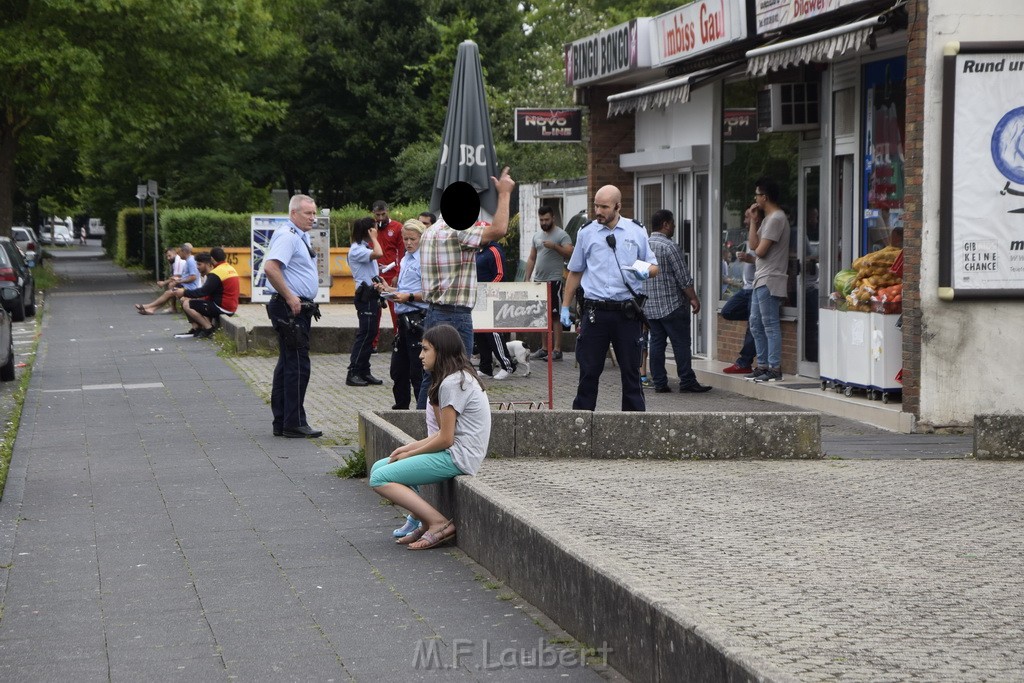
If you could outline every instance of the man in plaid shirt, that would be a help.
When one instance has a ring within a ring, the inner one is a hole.
[[[498,192],[498,207],[490,224],[480,220],[466,230],[457,230],[447,226],[443,214],[439,221],[425,230],[422,235],[419,248],[423,299],[429,306],[423,325],[425,331],[438,324],[451,324],[459,333],[466,348],[467,358],[472,356],[473,345],[472,308],[474,304],[477,284],[476,254],[484,246],[505,236],[508,229],[510,197],[516,184],[509,174],[509,168],[505,166],[499,178],[491,178]],[[430,373],[425,371],[417,402],[417,409],[426,408],[426,394],[431,382]]]
[[[665,363],[667,341],[671,340],[674,353],[680,392],[699,393],[709,391],[712,387],[699,384],[691,365],[691,309],[693,314],[699,313],[701,307],[689,272],[680,249],[673,239],[675,231],[674,217],[671,211],[661,210],[654,213],[651,221],[652,233],[648,242],[656,255],[661,269],[660,276],[649,281],[647,288],[648,299],[644,309],[650,323],[650,346],[649,359],[652,378],[656,393],[670,393]],[[684,305],[683,296],[688,300],[689,306]]]

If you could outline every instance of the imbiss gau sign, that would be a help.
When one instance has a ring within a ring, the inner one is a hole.
[[[515,142],[580,142],[582,138],[582,111],[578,108],[552,109],[537,109],[515,108]]]

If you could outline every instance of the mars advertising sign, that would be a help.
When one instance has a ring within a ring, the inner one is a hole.
[[[756,33],[761,34],[777,30],[790,25],[842,8],[864,2],[867,0],[756,0]]]
[[[550,109],[537,109],[515,108],[515,142],[580,142],[582,138],[582,113],[580,108]]]
[[[649,18],[638,18],[566,45],[564,55],[566,78],[566,85],[572,87],[598,81],[607,77],[650,66],[650,52],[648,40],[648,32]]]

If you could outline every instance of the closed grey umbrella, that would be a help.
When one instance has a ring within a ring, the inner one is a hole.
[[[459,45],[443,134],[440,159],[436,173],[430,204],[433,211],[439,212],[442,192],[454,181],[468,182],[479,194],[481,208],[493,215],[497,208],[497,193],[490,180],[491,176],[497,177],[498,170],[478,49],[476,42],[468,40]]]

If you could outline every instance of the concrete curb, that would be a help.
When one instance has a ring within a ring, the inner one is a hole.
[[[488,457],[523,457],[613,459],[631,458],[644,459],[814,459],[822,457],[820,415],[816,413],[778,412],[756,414],[733,412],[697,413],[615,413],[563,410],[536,410],[532,411],[493,411]],[[383,450],[376,447],[377,435],[364,425],[364,421],[388,433],[397,426],[416,439],[426,435],[421,411],[360,411],[360,441],[365,444],[367,467],[400,444],[389,439],[390,449]]]
[[[1024,416],[1018,415],[976,415],[974,421],[974,443],[973,452],[975,457],[979,459],[1006,460],[1015,460],[1024,459]]]

